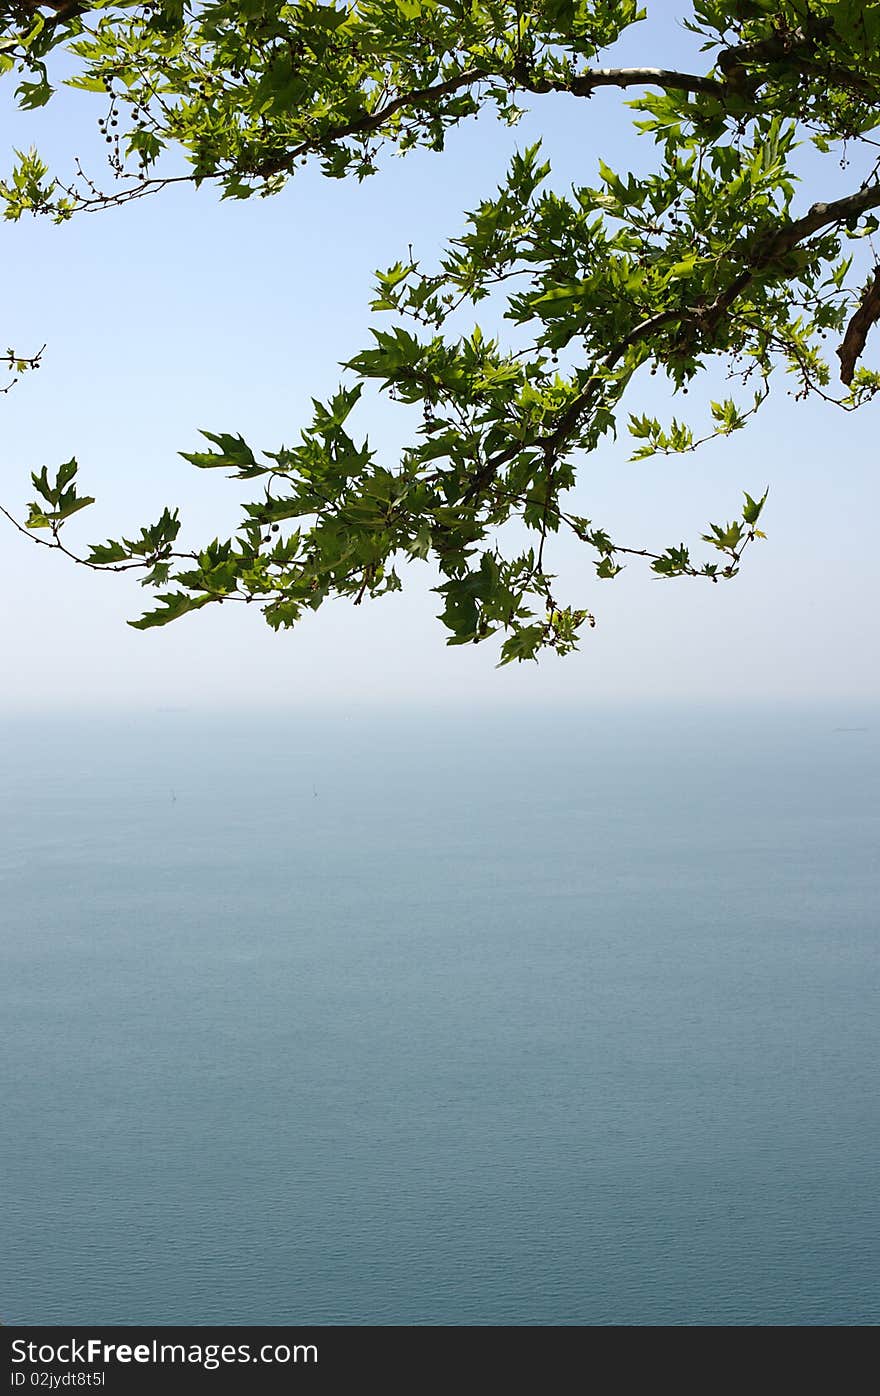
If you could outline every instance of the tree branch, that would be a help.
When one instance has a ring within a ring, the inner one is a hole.
[[[808,237],[819,230],[858,216],[867,211],[880,206],[880,184],[868,186],[854,193],[829,203],[817,202],[800,218],[777,230],[757,243],[753,260],[710,305],[696,310],[692,318],[702,328],[712,334],[729,308],[761,271],[767,270],[775,261],[783,257]]]
[[[753,260],[709,306],[683,307],[660,312],[634,327],[600,360],[602,372],[594,371],[579,393],[563,411],[553,430],[529,443],[516,442],[493,455],[477,473],[465,494],[464,501],[471,501],[494,477],[500,468],[525,449],[543,449],[549,460],[553,458],[566,438],[577,426],[605,380],[604,373],[616,365],[626,350],[666,325],[677,322],[710,336],[714,334],[723,317],[759,274],[815,232],[880,206],[880,185],[873,185],[829,203],[815,203],[805,215],[757,241]],[[880,318],[880,300],[875,318]]]
[[[857,361],[864,348],[869,330],[880,318],[880,267],[875,272],[873,279],[865,288],[858,308],[853,315],[847,327],[842,343],[836,352],[841,362],[840,376],[842,381],[847,387],[851,385]]]
[[[766,38],[726,48],[720,51],[716,63],[730,88],[740,90],[748,87],[750,82],[758,86],[761,80],[750,76],[748,70],[751,64],[787,65],[797,72],[811,74],[842,87],[846,87],[869,100],[877,100],[876,85],[836,63],[828,63],[816,58],[817,47],[833,27],[831,21],[816,17],[804,26],[789,30],[779,29]]]
[[[410,107],[429,106],[439,98],[450,95],[458,90],[493,75],[476,69],[470,69],[462,72],[456,77],[430,87],[412,90],[393,99],[374,112],[365,114],[343,125],[327,130],[311,140],[302,142],[280,158],[263,163],[253,171],[256,175],[263,177],[278,173],[286,169],[291,162],[322,145],[344,139],[350,136],[368,134],[378,129],[397,112]]]
[[[554,91],[571,93],[572,95],[588,97],[598,88],[612,86],[623,88],[634,86],[658,86],[667,90],[679,90],[723,97],[727,89],[726,82],[717,79],[658,67],[633,67],[629,68],[604,68],[590,69],[568,81],[531,77],[527,72],[519,71],[515,74],[516,82],[528,91],[539,94]]]

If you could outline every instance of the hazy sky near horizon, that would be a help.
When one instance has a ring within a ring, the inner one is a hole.
[[[584,459],[574,507],[630,546],[660,546],[698,538],[708,521],[736,516],[743,489],[757,495],[769,484],[765,543],[748,554],[741,577],[727,585],[659,581],[635,565],[613,583],[597,581],[589,555],[564,542],[555,559],[566,599],[589,606],[599,622],[574,656],[496,670],[497,646],[447,648],[425,566],[404,568],[405,593],[357,608],[332,602],[292,632],[272,633],[254,608],[216,607],[144,635],[124,625],[142,611],[146,595],[133,580],[95,575],[38,549],[0,520],[0,603],[5,656],[2,708],[153,706],[281,707],[336,703],[563,704],[646,699],[873,701],[880,697],[875,611],[880,569],[876,536],[880,504],[876,452],[879,404],[851,417],[821,403],[794,404],[782,386],[751,429],[690,456],[630,464],[627,438]],[[416,152],[359,186],[306,170],[276,199],[221,203],[212,189],[182,189],[58,227],[32,221],[0,226],[4,282],[1,341],[23,352],[47,342],[43,368],[1,399],[0,502],[20,508],[30,495],[28,471],[77,455],[83,489],[99,502],[69,527],[71,539],[95,542],[152,521],[166,504],[181,505],[185,539],[198,543],[235,528],[240,489],[214,472],[196,472],[176,452],[198,448],[198,428],[241,432],[255,447],[275,448],[296,438],[314,396],[325,397],[340,379],[339,364],[367,341],[372,273],[413,249],[428,263],[463,224],[463,212],[495,188],[513,151],[542,134],[558,182],[593,182],[599,157],[623,171],[651,158],[647,139],[634,137],[621,93],[608,90],[590,100],[535,99],[532,113],[512,131],[485,118],[454,131],[442,156]],[[75,152],[98,171],[104,155],[95,124],[102,105],[84,94],[67,93],[36,114],[12,113],[11,84],[4,91],[4,173],[10,147],[36,144],[56,169],[69,169]],[[621,57],[662,64],[692,47],[667,18],[631,34]],[[378,398],[365,403],[356,423],[392,459],[407,433],[399,406]],[[663,408],[658,388],[650,401],[631,396],[629,410]],[[803,189],[803,207],[838,190]],[[695,419],[708,394],[703,389],[687,399]],[[822,179],[844,178],[825,160]]]

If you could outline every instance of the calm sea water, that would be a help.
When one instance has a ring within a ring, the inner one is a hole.
[[[880,1092],[880,713],[585,713],[560,716],[200,719],[188,713],[88,721],[4,721],[0,757],[0,1317],[7,1323],[876,1324],[880,1319]]]

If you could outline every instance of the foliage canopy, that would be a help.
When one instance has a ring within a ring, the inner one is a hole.
[[[645,14],[634,0],[158,0],[0,1],[0,68],[25,110],[50,101],[57,66],[69,84],[99,98],[112,178],[105,191],[82,169],[68,182],[29,150],[0,184],[7,219],[38,214],[58,220],[145,197],[181,180],[217,186],[226,199],[273,194],[313,160],[331,178],[372,176],[386,147],[442,149],[447,132],[487,106],[514,123],[523,105],[551,92],[587,100],[602,86],[622,90],[655,157],[644,177],[599,164],[596,184],[554,191],[539,147],[520,150],[499,189],[486,195],[435,267],[400,260],[377,274],[373,341],[346,365],[346,382],[315,409],[294,446],[258,454],[239,435],[205,431],[206,449],[184,455],[196,468],[222,468],[258,487],[235,537],[183,552],[176,510],[136,535],[73,552],[62,529],[91,499],[78,493],[76,460],[32,476],[37,497],[23,526],[38,540],[100,570],[139,571],[158,599],[136,626],[156,626],[230,598],[259,604],[273,628],[286,627],[333,595],[361,599],[400,588],[400,561],[429,558],[439,569],[443,621],[453,645],[500,635],[502,663],[573,648],[591,613],[556,597],[547,541],[564,528],[589,548],[599,578],[612,579],[630,554],[645,558],[658,577],[733,578],[758,529],[764,499],[747,496],[737,519],[709,525],[700,557],[685,545],[629,548],[565,506],[581,458],[622,427],[632,434],[636,456],[692,450],[708,437],[738,432],[762,406],[779,371],[793,378],[797,397],[815,393],[854,411],[878,391],[880,375],[860,363],[869,331],[880,314],[880,281],[873,242],[879,205],[880,2],[874,0],[702,0],[675,8],[693,43],[692,71],[607,65],[608,52]],[[679,393],[715,360],[737,386],[701,428],[677,417],[665,424],[637,409],[641,375],[660,372]],[[399,459],[384,462],[354,427],[361,388],[370,382],[420,413],[420,426]],[[515,330],[510,344],[460,323],[470,309],[491,296]],[[796,149],[807,142],[818,152],[808,198],[796,173]],[[829,198],[820,172],[841,164],[853,173],[848,193]],[[29,361],[9,350],[8,368],[23,370]]]

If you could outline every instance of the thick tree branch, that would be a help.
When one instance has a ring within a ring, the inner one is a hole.
[[[853,315],[847,327],[842,343],[836,352],[841,362],[840,377],[845,386],[851,386],[856,364],[864,348],[869,330],[880,318],[880,269],[876,269],[872,280],[865,289],[859,306]]]
[[[766,78],[753,75],[750,70],[753,65],[777,65],[789,67],[795,72],[824,78],[828,83],[848,89],[869,100],[877,100],[877,86],[839,64],[822,60],[820,44],[833,27],[829,20],[816,17],[807,25],[790,30],[779,29],[767,37],[720,50],[716,63],[730,88],[739,91],[760,85]]]
[[[812,55],[819,40],[827,34],[831,26],[828,21],[817,21],[808,27],[789,29],[780,28],[764,38],[724,48],[718,54],[717,65],[725,75],[755,63],[771,63],[784,61],[802,55],[806,49]]]
[[[655,86],[668,90],[679,90],[723,97],[727,89],[726,82],[716,79],[658,67],[633,67],[629,68],[603,68],[591,69],[567,81],[533,76],[522,70],[515,74],[517,83],[528,91],[538,94],[554,91],[589,97],[597,88],[613,86],[621,88]]]
[[[50,11],[49,15],[43,13],[44,28],[49,30],[83,13],[91,7],[80,0],[13,0],[6,6],[0,5],[0,14],[5,9],[25,22],[29,21],[40,11]]]

